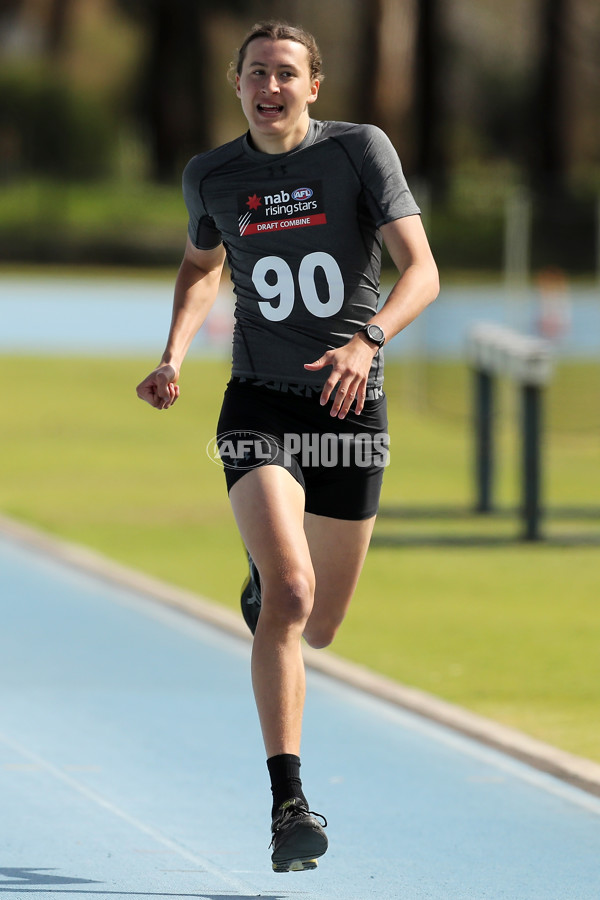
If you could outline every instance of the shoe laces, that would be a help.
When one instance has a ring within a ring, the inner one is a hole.
[[[322,827],[327,827],[327,819],[322,814],[309,810],[307,806],[299,801],[288,801],[289,806],[284,804],[285,808],[275,817],[272,827],[273,836],[270,846],[272,846],[278,833],[290,825],[292,820],[300,817],[311,816],[316,819],[321,820]]]

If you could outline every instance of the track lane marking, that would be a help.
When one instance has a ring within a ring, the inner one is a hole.
[[[195,866],[201,867],[204,872],[218,878],[230,888],[243,895],[253,895],[257,892],[254,887],[233,877],[204,858],[198,856],[165,835],[157,829],[141,821],[95,791],[89,788],[39,755],[28,749],[4,734],[0,733],[0,742],[10,749],[28,760],[38,768],[64,784],[99,807],[108,811],[113,815]]]

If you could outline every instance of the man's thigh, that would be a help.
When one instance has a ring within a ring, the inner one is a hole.
[[[305,630],[305,638],[312,646],[324,646],[330,643],[344,618],[358,582],[369,545],[376,517],[358,520],[345,520],[305,513],[304,526],[316,579],[315,598],[313,609]]]
[[[229,494],[231,504],[242,539],[257,567],[263,584],[291,567],[303,566],[313,571],[304,530],[304,490],[292,475],[281,466],[269,465],[248,472],[233,485]]]

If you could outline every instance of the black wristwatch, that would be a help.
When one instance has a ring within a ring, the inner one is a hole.
[[[366,335],[369,340],[380,348],[385,344],[385,335],[383,329],[376,324],[365,324],[360,330]]]

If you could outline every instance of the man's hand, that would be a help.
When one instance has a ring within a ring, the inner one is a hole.
[[[332,366],[332,371],[324,385],[320,399],[321,405],[325,405],[329,400],[334,390],[336,390],[330,413],[332,417],[344,418],[356,400],[355,412],[359,416],[364,406],[368,378],[372,361],[378,348],[363,338],[361,334],[357,334],[345,345],[334,350],[329,350],[318,360],[303,367],[311,371],[317,371],[328,366]]]
[[[179,388],[177,381],[179,374],[174,367],[168,364],[164,364],[159,366],[152,372],[137,386],[136,391],[139,398],[147,402],[156,409],[168,409],[175,402],[179,395]]]

